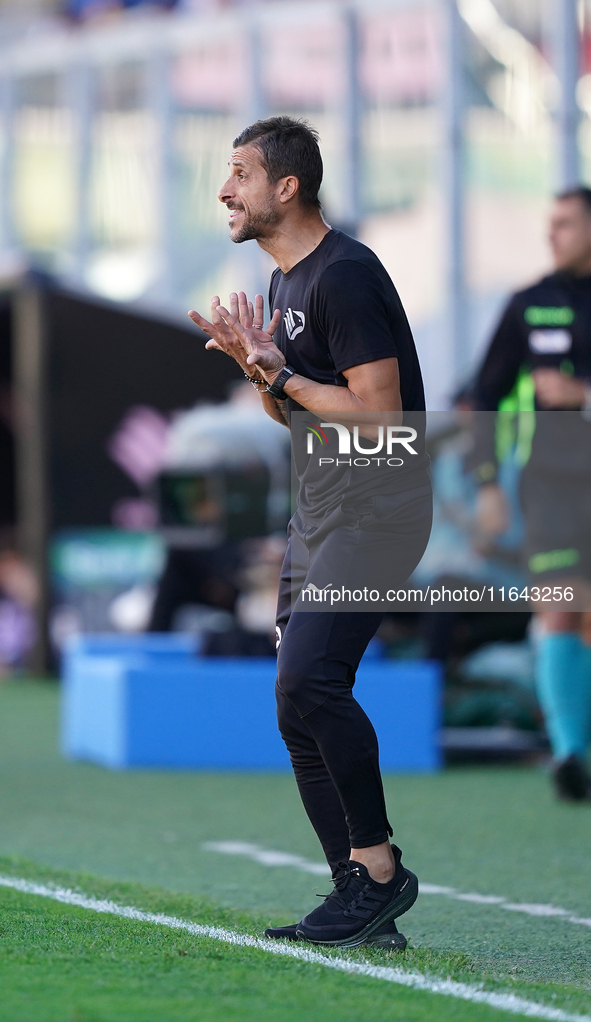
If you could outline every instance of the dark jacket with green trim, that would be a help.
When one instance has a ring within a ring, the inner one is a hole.
[[[509,302],[493,337],[475,382],[474,399],[476,411],[499,412],[499,415],[475,415],[475,441],[470,463],[479,484],[496,480],[499,459],[514,445],[521,463],[551,471],[591,474],[591,424],[577,412],[568,415],[540,410],[535,398],[532,371],[542,367],[556,368],[566,374],[591,382],[591,277],[576,278],[566,273],[554,273],[514,295]]]

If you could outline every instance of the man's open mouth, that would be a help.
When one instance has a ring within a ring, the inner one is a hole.
[[[235,220],[238,216],[244,212],[243,209],[233,208],[229,208],[228,213],[229,211],[230,221]]]

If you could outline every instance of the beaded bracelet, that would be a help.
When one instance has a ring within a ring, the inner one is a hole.
[[[267,381],[263,379],[256,379],[250,376],[245,372],[244,375],[245,377],[259,393],[258,388],[260,385],[264,385],[265,389],[267,386]]]

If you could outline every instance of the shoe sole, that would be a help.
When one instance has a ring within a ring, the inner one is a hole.
[[[388,934],[380,935],[378,934],[374,937],[368,939],[364,942],[365,946],[370,946],[379,949],[393,951],[405,951],[408,942],[407,939],[401,932],[393,934]]]
[[[394,951],[405,951],[408,942],[406,937],[400,932],[393,933],[378,934],[365,940],[364,945],[385,950]],[[284,940],[290,943],[297,942],[309,942],[308,939],[302,936],[293,936],[285,934],[277,935],[265,932],[264,935],[266,939],[277,940]]]
[[[316,939],[307,936],[303,931],[297,930],[297,936],[315,945],[349,948],[357,947],[362,944],[373,943],[371,938],[378,939],[377,931],[388,922],[392,922],[410,909],[417,899],[418,895],[418,878],[410,870],[406,870],[408,882],[400,892],[397,898],[382,910],[373,921],[352,937],[334,941],[328,941]],[[380,942],[377,946],[384,946]],[[396,934],[390,936],[396,938]]]

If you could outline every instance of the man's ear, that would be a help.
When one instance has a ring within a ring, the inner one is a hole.
[[[282,179],[279,183],[280,187],[279,194],[279,201],[284,203],[293,200],[299,190],[299,181],[297,177],[293,176],[289,176]]]

